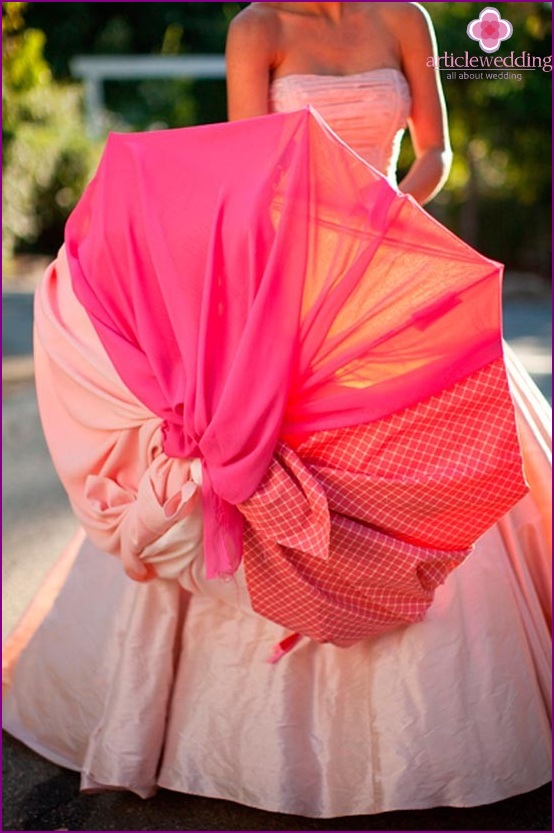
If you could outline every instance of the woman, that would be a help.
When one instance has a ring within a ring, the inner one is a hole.
[[[361,82],[372,72],[403,75],[408,84],[412,100],[408,120],[416,161],[400,185],[401,191],[411,194],[423,205],[440,190],[447,178],[452,156],[449,141],[445,106],[438,72],[426,66],[429,56],[436,55],[436,45],[431,22],[423,8],[414,3],[326,3],[253,3],[231,22],[227,46],[228,84],[228,108],[230,120],[266,114],[270,106],[270,86],[279,79],[294,76],[352,77],[352,83]],[[367,146],[369,136],[362,140]]]
[[[124,560],[132,578],[147,578],[144,559],[162,576],[180,581],[127,582],[116,562],[86,541],[53,608],[19,660],[5,710],[8,730],[51,759],[82,772],[82,787],[121,786],[147,797],[158,785],[184,792],[226,798],[269,810],[322,817],[444,805],[465,806],[492,802],[539,786],[549,780],[547,638],[543,608],[544,537],[540,510],[542,461],[526,378],[515,392],[520,405],[528,408],[521,427],[534,492],[480,539],[475,554],[448,578],[424,621],[344,649],[305,641],[275,666],[266,663],[272,646],[283,637],[283,629],[251,612],[241,571],[233,583],[206,583],[199,549],[200,508],[190,499],[198,474],[187,460],[170,461],[161,450],[160,421],[134,397],[117,376],[85,312],[73,294],[63,253],[48,274],[37,298],[37,382],[50,447],[80,517],[104,550],[117,550],[126,535],[137,544]],[[408,120],[416,148],[416,162],[400,186],[422,202],[432,197],[445,178],[450,157],[443,108],[435,74],[420,67],[434,46],[428,17],[413,4],[253,4],[233,22],[228,45],[230,117],[236,119],[313,103],[349,144],[393,180],[400,133]],[[80,629],[66,627],[77,618]]]

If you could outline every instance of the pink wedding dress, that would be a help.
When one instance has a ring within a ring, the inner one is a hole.
[[[268,810],[321,818],[446,805],[467,806],[489,803],[536,788],[550,780],[550,452],[548,407],[509,349],[506,355],[530,493],[478,541],[474,552],[440,587],[425,620],[344,649],[303,640],[275,665],[266,660],[287,631],[253,613],[241,568],[231,582],[205,580],[201,512],[189,489],[199,476],[196,462],[167,458],[162,451],[161,420],[146,409],[120,381],[71,285],[63,249],[38,289],[36,301],[36,371],[39,402],[52,455],[75,508],[96,544],[82,534],[70,545],[5,648],[4,728],[24,743],[56,763],[81,772],[82,788],[121,787],[148,798],[159,786],[187,793],[227,799]],[[345,141],[394,184],[397,156],[410,105],[408,84],[398,70],[382,69],[343,78],[302,75],[284,77],[272,83],[272,109],[293,111],[310,102]],[[122,537],[132,541],[163,578],[142,585],[127,579],[118,560],[104,551],[117,549]]]

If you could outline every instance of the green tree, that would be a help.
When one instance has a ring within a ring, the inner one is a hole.
[[[9,264],[15,249],[41,242],[41,248],[51,249],[57,247],[63,239],[63,225],[84,187],[97,159],[97,151],[86,137],[81,112],[81,91],[79,86],[61,84],[54,81],[44,54],[45,34],[39,29],[25,28],[24,17],[27,3],[2,3],[3,41],[2,45],[3,163],[2,222],[2,263],[9,275]]]
[[[551,75],[538,70],[522,73],[522,80],[450,79],[442,72],[455,156],[450,181],[429,209],[481,251],[514,267],[550,274],[551,104]],[[28,28],[46,32],[43,54],[35,37],[35,67],[39,52],[47,61],[57,82],[69,80],[69,59],[76,54],[182,53],[223,52],[228,23],[244,3],[84,3],[29,3],[25,11]],[[225,119],[225,91],[223,81],[178,81],[106,84],[108,107],[120,114],[122,127],[144,129],[155,125],[172,127]],[[513,36],[501,45],[498,55],[524,51],[540,57],[551,54],[551,3],[507,2],[494,5],[513,25]],[[482,55],[478,44],[467,37],[466,25],[482,11],[483,4],[459,2],[424,2],[435,24],[440,53]],[[404,166],[410,162],[409,143],[405,141],[401,161]],[[14,8],[25,4],[7,3]]]
[[[538,70],[521,72],[521,79],[449,78],[446,72],[441,72],[449,114],[454,161],[450,182],[437,202],[446,212],[450,222],[463,237],[486,253],[510,264],[550,274],[551,146],[551,73]],[[496,54],[502,56],[525,53],[542,58],[551,55],[551,4],[539,3],[495,3],[495,7],[513,26],[512,38],[502,43]],[[439,53],[482,55],[479,45],[466,35],[467,24],[484,8],[480,3],[433,3],[425,4],[433,20],[437,33]]]
[[[229,21],[240,8],[238,3],[86,3],[31,3],[27,17],[29,24],[44,30],[48,35],[45,54],[57,78],[69,78],[69,60],[76,54],[154,54],[223,53]],[[119,116],[119,129],[148,129],[152,127],[174,127],[225,120],[226,114],[225,81],[216,79],[192,81],[176,80],[106,81],[104,87],[107,108]],[[72,50],[66,49],[69,42]]]

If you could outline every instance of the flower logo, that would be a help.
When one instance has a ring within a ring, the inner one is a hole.
[[[498,50],[501,42],[506,40],[511,37],[513,30],[512,26],[509,21],[503,19],[497,9],[491,7],[487,7],[481,11],[478,19],[471,20],[467,28],[467,33],[470,38],[479,42],[480,48],[484,51],[490,53]]]

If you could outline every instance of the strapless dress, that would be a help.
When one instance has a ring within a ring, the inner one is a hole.
[[[185,793],[222,798],[271,811],[323,818],[405,809],[486,804],[539,787],[550,780],[550,648],[548,511],[549,453],[548,407],[512,355],[507,355],[531,493],[479,540],[474,553],[446,580],[424,620],[346,649],[303,641],[276,665],[266,661],[285,631],[251,611],[240,572],[233,583],[206,582],[198,543],[201,518],[181,520],[179,503],[166,501],[176,488],[161,457],[161,423],[126,389],[112,367],[85,312],[73,294],[63,251],[48,272],[37,295],[36,369],[44,421],[51,426],[49,443],[65,449],[67,475],[82,480],[90,468],[93,442],[109,449],[121,483],[137,483],[136,459],[149,459],[134,521],[166,527],[154,557],[167,580],[138,584],[126,578],[119,562],[79,534],[45,584],[32,609],[8,642],[5,654],[7,691],[3,713],[6,730],[55,763],[81,772],[82,789],[120,787],[148,798],[159,786]],[[399,70],[384,68],[348,77],[287,76],[272,83],[272,109],[292,109],[311,103],[346,143],[393,182],[400,141],[411,108],[408,84]],[[172,552],[179,538],[180,570],[172,573]],[[113,415],[109,437],[101,414],[107,406]]]
[[[411,108],[411,96],[407,80],[401,71],[395,68],[385,67],[346,76],[326,75],[285,75],[272,82],[270,89],[270,108],[274,111],[284,111],[293,110],[309,104],[316,109],[335,132],[368,163],[385,175],[392,184],[396,185],[396,168],[402,140]]]

